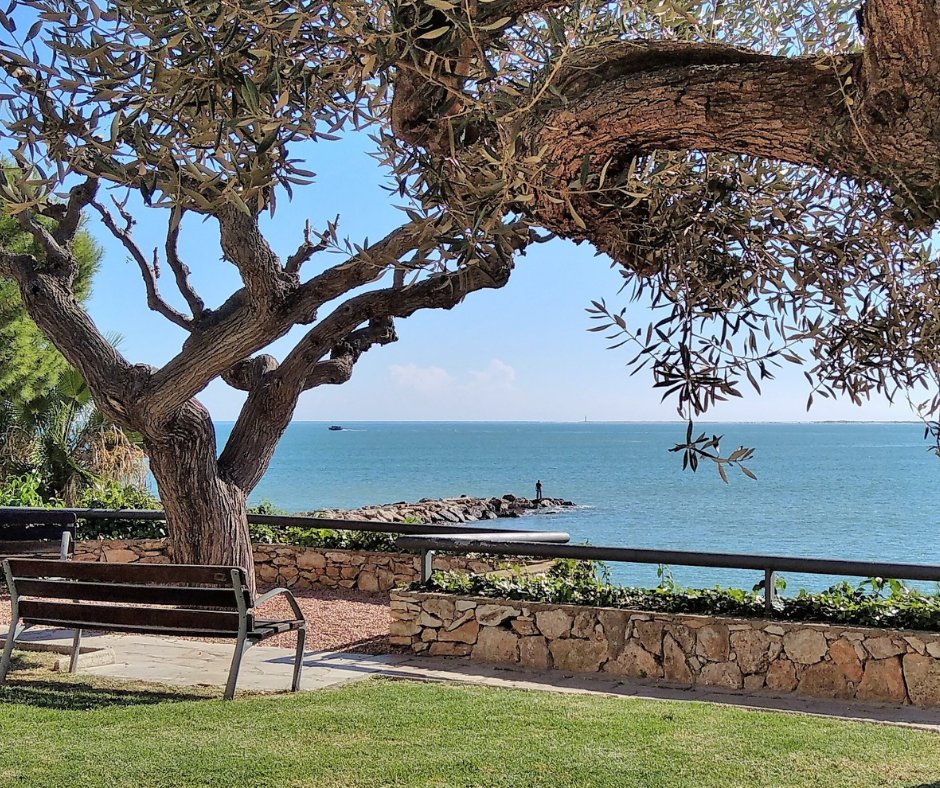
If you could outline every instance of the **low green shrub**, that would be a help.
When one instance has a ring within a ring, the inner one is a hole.
[[[111,480],[88,487],[76,504],[76,508],[101,509],[135,509],[144,510],[163,509],[160,501],[149,489],[121,483]],[[161,538],[166,536],[166,526],[164,522],[114,517],[100,520],[80,520],[77,532],[77,539],[126,539]]]
[[[0,483],[0,506],[15,506],[37,508],[50,508],[57,502],[47,502],[42,496],[43,481],[39,474],[33,473],[25,473],[19,476],[8,477]]]
[[[290,514],[286,510],[278,506],[268,499],[264,499],[257,504],[257,505],[247,507],[248,514],[268,515],[281,516]]]
[[[682,588],[674,583],[651,589],[613,586],[604,575],[604,570],[585,561],[559,560],[545,575],[531,575],[518,571],[509,576],[495,578],[458,572],[435,572],[430,582],[412,584],[409,588],[416,591],[431,591],[544,603],[637,609],[653,612],[715,615],[737,617],[766,617],[763,595],[756,590],[719,588],[701,589]],[[822,592],[812,593],[802,589],[796,596],[781,598],[781,607],[771,615],[775,619],[903,629],[940,630],[940,592],[929,593],[909,588],[899,581],[871,578],[857,587],[843,581]]]
[[[387,552],[400,552],[394,545],[397,534],[340,530],[321,528],[304,528],[298,527],[276,528],[260,525],[251,525],[252,541],[257,543],[278,544],[287,544],[307,547],[320,548],[359,550]]]
[[[331,528],[315,528],[294,526],[288,527],[276,527],[258,524],[249,524],[252,542],[267,544],[287,544],[315,548],[361,550],[385,552],[400,552],[395,546],[395,541],[400,534],[335,529]],[[283,515],[288,513],[265,499],[257,505],[249,508],[249,513],[271,515]],[[408,517],[404,522],[418,522],[414,517]]]
[[[114,480],[97,482],[85,487],[73,508],[106,509],[162,509],[159,499],[147,488],[124,484]],[[76,534],[78,539],[95,539],[100,538],[115,539],[158,538],[166,535],[165,523],[142,520],[113,518],[102,520],[80,520]],[[57,508],[63,506],[59,499],[48,499],[43,496],[43,480],[38,474],[31,473],[7,478],[0,486],[0,506],[11,506],[37,508]]]

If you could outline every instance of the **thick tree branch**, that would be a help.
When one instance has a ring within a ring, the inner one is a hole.
[[[237,267],[249,298],[263,312],[274,312],[280,308],[284,300],[296,287],[295,280],[284,271],[278,258],[260,231],[256,215],[246,215],[233,206],[229,205],[217,211],[223,255]]]
[[[305,377],[303,384],[303,390],[309,390],[322,385],[339,385],[349,380],[355,364],[364,352],[376,345],[385,345],[397,341],[397,336],[392,319],[374,319],[367,327],[356,330],[332,348],[329,360],[317,362]]]
[[[860,80],[860,102],[852,119],[875,162],[868,168],[872,174],[902,196],[910,207],[922,210],[932,222],[940,213],[938,185],[940,178],[940,143],[937,131],[940,126],[940,8],[934,0],[867,0],[862,7],[862,29],[866,38]]]
[[[47,206],[45,213],[55,220],[56,224],[52,231],[52,235],[59,244],[65,246],[71,243],[80,224],[83,210],[95,197],[98,187],[98,179],[90,177],[81,183],[77,184],[70,189],[68,200],[64,203],[52,203]]]
[[[294,325],[312,323],[319,307],[354,289],[374,281],[403,257],[434,240],[435,230],[431,223],[419,222],[402,226],[343,263],[332,267],[299,286],[276,312],[260,316],[250,308],[250,300],[245,290],[238,291],[213,313],[208,313],[200,326],[186,342],[179,354],[153,375],[151,404],[155,417],[168,413],[201,391],[211,380],[287,333]]]
[[[355,288],[369,284],[379,279],[390,267],[395,265],[410,253],[430,244],[434,241],[437,231],[435,224],[430,222],[413,222],[398,228],[345,262],[327,269],[304,284],[298,293],[298,301],[317,308],[328,301],[332,300]]]
[[[839,98],[842,88],[833,70],[815,59],[775,57],[726,45],[660,41],[625,41],[571,52],[552,75],[552,87],[565,98],[562,104],[546,91],[546,100],[528,110],[528,129],[562,139],[571,125],[571,118],[587,110],[591,117],[580,124],[579,138],[594,138],[594,127],[599,124],[598,135],[608,142],[619,133],[621,148],[642,151],[669,149],[717,150],[808,163],[831,157],[832,142],[842,142],[841,128],[848,120]],[[434,122],[433,108],[416,100],[394,117],[396,132],[415,144],[426,145],[435,138],[415,136],[414,129]],[[411,86],[412,97],[429,93]],[[420,80],[422,76],[410,73],[402,81]],[[435,130],[436,138],[446,136]]]
[[[15,254],[0,247],[0,277],[8,278],[18,282],[26,280],[35,273],[35,261],[33,257],[27,254]]]
[[[38,261],[28,255],[18,255],[0,250],[0,274],[17,282],[23,302],[29,314],[49,340],[78,371],[95,395],[97,407],[110,419],[119,424],[135,428],[127,419],[140,385],[150,373],[145,367],[135,367],[125,360],[98,330],[89,316],[75,298],[69,282],[64,281],[57,275],[40,269]]]
[[[151,264],[145,257],[130,235],[130,228],[133,222],[130,216],[122,212],[127,224],[124,228],[119,227],[109,212],[99,203],[95,201],[89,202],[100,215],[103,223],[112,234],[122,243],[139,267],[146,289],[148,307],[173,323],[188,331],[192,330],[192,321],[167,303],[160,295],[157,284],[157,271],[156,264]]]
[[[264,376],[278,367],[278,362],[273,356],[266,354],[240,361],[220,375],[226,383],[235,389],[250,392],[260,384]]]
[[[908,87],[915,82],[927,79],[934,81],[940,71],[940,9],[934,0],[866,0],[861,6],[862,29],[866,40],[864,55],[864,77],[873,84],[880,83],[886,88],[904,85]]]
[[[190,270],[180,259],[178,251],[178,240],[181,221],[184,214],[184,209],[178,207],[173,210],[168,226],[165,248],[167,262],[173,272],[178,289],[190,308],[194,324],[198,322],[205,309],[205,305],[192,286],[189,280]]]
[[[261,385],[250,393],[220,458],[220,467],[225,477],[243,489],[252,489],[267,469],[276,444],[290,420],[300,394],[307,388],[332,382],[329,378],[334,374],[340,381],[353,367],[345,357],[360,354],[363,350],[339,348],[336,363],[322,362],[323,356],[347,337],[359,345],[384,344],[395,339],[390,320],[395,317],[406,317],[421,309],[430,308],[450,309],[476,290],[502,287],[508,280],[512,267],[512,248],[492,253],[486,260],[452,272],[434,275],[407,287],[395,287],[364,293],[349,299],[309,332],[288,355],[277,369],[263,378]],[[357,332],[357,327],[368,320],[370,327]]]
[[[512,268],[511,259],[495,252],[490,258],[456,271],[433,275],[418,283],[402,288],[395,287],[364,293],[349,299],[309,332],[287,356],[275,374],[283,380],[291,379],[303,382],[305,375],[299,372],[318,362],[338,337],[344,336],[367,320],[395,317],[404,318],[421,309],[432,308],[450,309],[459,303],[470,293],[480,289],[501,287],[507,282]]]
[[[660,150],[695,150],[741,154],[815,165],[855,175],[864,173],[865,149],[856,136],[840,101],[837,75],[813,61],[747,55],[742,62],[721,63],[733,53],[716,53],[717,62],[676,65],[677,52],[669,51],[665,67],[640,66],[642,53],[627,51],[627,64],[615,59],[606,63],[600,79],[595,68],[570,68],[561,74],[569,100],[564,106],[536,115],[524,135],[529,151],[540,151],[548,165],[530,213],[539,224],[569,239],[586,240],[625,265],[632,257],[628,211],[613,210],[595,195],[568,188],[572,181],[577,184],[585,159],[594,173],[612,161],[609,178],[626,168],[634,155]],[[577,218],[567,209],[568,202],[576,208]]]
[[[633,155],[660,150],[692,150],[746,155],[813,166],[846,177],[880,182],[901,197],[913,220],[930,222],[940,215],[940,100],[940,11],[934,0],[868,0],[864,7],[865,53],[806,58],[774,57],[721,44],[672,41],[622,41],[568,52],[553,73],[551,89],[543,91],[543,101],[518,108],[528,116],[520,138],[528,151],[548,163],[548,181],[534,184],[539,200],[528,213],[531,219],[569,238],[590,241],[619,260],[626,217],[600,206],[596,196],[575,197],[564,193],[569,182],[576,181],[586,153],[597,169],[607,162],[628,162]],[[451,65],[445,74],[425,73],[404,63],[395,77],[392,124],[397,136],[448,161],[454,140],[465,148],[456,152],[472,168],[482,145],[499,148],[494,122],[475,110],[471,99],[461,100],[459,68]],[[447,52],[434,51],[440,60],[480,56],[447,38]],[[520,0],[520,11],[532,11],[551,6],[551,0]],[[581,222],[566,214],[564,202],[570,196]]]
[[[43,251],[45,256],[43,269],[51,273],[55,273],[70,285],[78,270],[78,263],[70,252],[67,243],[60,243],[49,229],[37,220],[35,215],[29,209],[17,212],[16,217],[21,227],[33,237]]]

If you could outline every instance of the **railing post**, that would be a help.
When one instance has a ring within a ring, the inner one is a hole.
[[[773,613],[780,605],[776,590],[776,572],[770,568],[765,568],[765,574],[764,585],[765,609],[768,614]]]
[[[427,584],[430,580],[433,573],[433,563],[434,551],[426,549],[421,552],[421,565],[420,569],[421,575],[421,582]]]

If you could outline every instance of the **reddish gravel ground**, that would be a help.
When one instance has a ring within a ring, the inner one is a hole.
[[[295,595],[304,613],[308,627],[306,645],[306,650],[344,650],[375,654],[386,653],[390,650],[388,639],[391,619],[388,594],[369,594],[356,591],[318,590],[296,591]],[[275,598],[260,609],[259,617],[289,617],[293,614],[284,598]],[[285,646],[294,646],[294,634],[285,634],[270,638],[258,645]]]
[[[306,650],[326,651],[343,650],[375,654],[386,653],[393,649],[388,644],[390,617],[388,594],[371,594],[355,591],[323,589],[294,591],[308,623]],[[277,618],[291,616],[290,609],[284,598],[276,598],[259,609],[259,617]],[[0,629],[6,630],[10,619],[9,595],[5,591],[0,594]],[[296,635],[289,633],[267,639],[258,645],[293,647]],[[259,595],[267,588],[259,588]]]

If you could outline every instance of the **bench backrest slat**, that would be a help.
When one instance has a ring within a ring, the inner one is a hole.
[[[74,513],[51,510],[24,510],[0,508],[0,557],[27,556],[65,559],[74,551],[74,542],[77,525],[77,519]]]
[[[20,597],[35,597],[47,599],[156,605],[174,605],[210,608],[237,611],[238,605],[231,583],[227,589],[184,586],[144,585],[113,583],[78,582],[70,580],[46,579],[17,579],[16,589]],[[252,604],[245,588],[245,606]]]
[[[7,541],[32,540],[44,540],[57,541],[61,539],[62,533],[67,531],[74,534],[74,526],[62,525],[48,525],[44,524],[32,526],[22,525],[7,525],[0,520],[0,540]]]
[[[232,567],[164,564],[81,562],[65,562],[50,560],[13,559],[8,561],[13,578],[55,578],[88,582],[148,585],[195,586],[232,589]],[[241,585],[246,586],[243,570],[238,570],[241,574]]]
[[[244,615],[253,605],[243,570],[228,566],[209,566],[162,564],[130,564],[24,559],[6,559],[6,565],[15,607],[21,620],[34,624],[110,630],[234,637],[252,626],[250,615]]]
[[[204,633],[230,634],[238,631],[239,617],[238,613],[225,611],[192,610],[173,608],[128,607],[27,599],[19,601],[19,614],[23,620],[54,625],[58,623],[79,624],[92,629],[95,624],[120,626],[139,629],[164,629],[182,632],[189,631]]]
[[[63,526],[70,526],[74,529],[77,522],[77,517],[75,513],[58,510],[22,510],[14,508],[6,508],[0,507],[0,528],[29,525],[57,525],[60,534]]]

